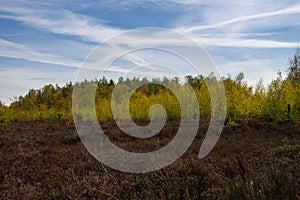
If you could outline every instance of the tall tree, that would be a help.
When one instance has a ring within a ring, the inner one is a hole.
[[[300,49],[298,48],[297,48],[295,53],[292,58],[289,59],[289,67],[287,71],[288,73],[287,78],[291,83],[295,85],[300,83]]]

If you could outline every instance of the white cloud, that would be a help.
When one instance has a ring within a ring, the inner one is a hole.
[[[28,7],[18,7],[14,6],[2,6],[0,10],[11,13],[7,15],[0,15],[0,17],[20,21],[30,26],[49,31],[53,33],[77,36],[85,40],[93,42],[102,42],[122,32],[122,30],[104,25],[104,21],[83,15],[73,13],[73,12],[63,9],[59,9],[55,11],[44,9],[35,9]],[[300,4],[296,4],[296,5],[283,9],[275,11],[260,13],[252,15],[241,16],[215,24],[205,25],[200,26],[176,27],[175,30],[186,33],[197,41],[204,45],[218,46],[239,47],[266,48],[295,48],[300,43],[273,41],[275,40],[245,39],[242,37],[243,31],[236,32],[233,38],[231,34],[228,38],[228,30],[230,31],[234,30],[233,25],[246,23],[248,21],[271,17],[280,15],[287,15],[295,13],[300,13]],[[197,1],[193,0],[182,2],[176,0],[164,1],[167,2],[174,2],[179,4],[198,5],[207,5],[226,4],[226,1],[219,1],[212,3],[205,1]],[[147,40],[149,44],[155,44],[156,40],[147,39],[137,36],[133,36],[126,40],[126,44],[130,40],[133,45],[142,39]],[[133,0],[123,2],[123,4],[141,4],[141,2],[137,2]],[[199,30],[205,30],[207,29],[218,29],[207,33],[199,33]],[[168,45],[177,43],[173,41],[166,38],[164,42]],[[242,5],[254,4],[257,1],[243,1]],[[220,30],[217,28],[230,25],[232,26],[226,30],[222,29]],[[227,8],[227,12],[233,11]],[[253,33],[254,36],[260,33]],[[202,36],[205,35],[211,35],[208,37]],[[150,1],[156,3],[158,1]],[[205,20],[209,21],[209,17]],[[212,9],[208,7],[207,10]],[[142,42],[146,44],[146,41]],[[231,8],[235,9],[236,7]]]
[[[285,15],[296,14],[300,13],[300,4],[296,4],[287,8],[275,11],[270,12],[266,12],[252,15],[249,15],[237,17],[232,19],[221,22],[221,23],[209,25],[199,26],[195,26],[188,28],[187,28],[183,31],[187,33],[191,32],[209,29],[213,29],[221,27],[232,24],[250,21],[251,20],[256,20],[271,17],[281,15]]]
[[[9,13],[0,15],[0,18],[10,19],[14,20],[19,21],[27,25],[32,26],[39,29],[49,31],[53,33],[71,35],[80,37],[85,40],[95,42],[101,42],[121,32],[121,30],[117,28],[113,28],[103,25],[104,21],[79,14],[76,14],[68,10],[64,9],[50,10],[43,8],[17,7],[12,7],[8,5],[4,5],[0,7],[0,11],[3,11]]]
[[[271,40],[253,39],[229,38],[231,37],[225,38],[214,38],[208,37],[204,38],[200,38],[196,36],[191,37],[200,44],[210,46],[232,47],[256,48],[295,48],[299,46],[300,42],[283,42]]]
[[[75,60],[58,55],[52,54],[41,53],[31,49],[27,47],[26,46],[11,42],[6,40],[0,39],[0,56],[12,58],[23,59],[31,61],[44,63],[62,65],[67,66],[78,67],[81,65],[81,61]]]

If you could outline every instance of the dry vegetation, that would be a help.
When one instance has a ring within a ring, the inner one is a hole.
[[[198,153],[209,123],[208,121],[201,121],[197,137],[187,152],[179,159],[169,166],[158,171],[144,174],[132,174],[120,172],[106,167],[91,156],[82,144],[76,132],[75,125],[66,121],[51,120],[12,122],[0,131],[0,199],[139,199],[143,198],[150,199],[300,199],[300,127],[296,125],[287,125],[270,122],[257,121],[239,122],[233,126],[226,125],[219,141],[211,153],[203,159],[198,158]],[[112,121],[101,122],[105,132],[113,142],[125,149],[137,152],[151,151],[161,147],[169,142],[176,133],[179,122],[178,120],[168,121],[161,133],[149,139],[135,139],[122,133]]]

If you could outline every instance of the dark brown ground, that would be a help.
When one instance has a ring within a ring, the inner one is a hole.
[[[90,155],[78,138],[74,124],[66,122],[52,121],[33,121],[29,122],[15,122],[0,130],[0,199],[153,199],[300,199],[300,125],[282,125],[272,122],[249,121],[237,127],[225,126],[220,139],[211,153],[203,159],[198,158],[199,149],[208,126],[209,121],[201,121],[197,137],[187,152],[179,159],[169,166],[161,170],[144,174],[134,174],[119,172],[103,165]],[[176,133],[179,121],[169,121],[166,125],[161,134],[150,139],[133,139],[120,132],[112,122],[102,124],[104,130],[115,143],[125,149],[137,152],[145,152],[157,149],[168,143]]]

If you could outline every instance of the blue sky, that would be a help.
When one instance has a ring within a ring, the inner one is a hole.
[[[268,84],[280,69],[284,74],[288,66],[287,61],[293,54],[300,43],[300,3],[296,0],[281,1],[277,0],[245,0],[237,1],[215,0],[188,0],[184,1],[174,0],[126,0],[122,1],[114,0],[100,1],[84,0],[61,1],[55,0],[47,2],[31,0],[12,1],[1,1],[0,18],[0,100],[8,105],[14,96],[25,95],[30,88],[38,89],[49,83],[62,85],[67,82],[74,81],[79,68],[90,51],[100,43],[122,32],[133,28],[152,27],[159,27],[171,29],[188,36],[201,45],[209,54],[215,63],[221,75],[225,76],[229,74],[234,76],[243,71],[248,83],[254,85],[261,78]]]

